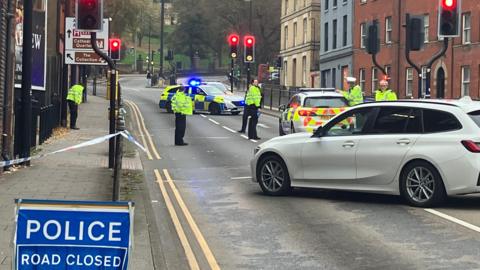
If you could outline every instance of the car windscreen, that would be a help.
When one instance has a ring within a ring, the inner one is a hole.
[[[209,84],[209,86],[212,86],[224,92],[228,91],[228,90],[224,84],[220,83],[211,83],[213,84]]]
[[[305,99],[304,103],[304,107],[311,108],[335,108],[344,107],[348,106],[346,99],[345,99],[341,97],[309,97]]]
[[[213,86],[209,85],[202,85],[200,88],[208,95],[214,96],[217,95],[224,95],[225,93],[221,90]]]
[[[468,113],[468,114],[473,121],[480,127],[480,109],[479,111],[475,111]]]

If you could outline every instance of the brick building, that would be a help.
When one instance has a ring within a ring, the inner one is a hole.
[[[441,50],[443,41],[438,40],[437,33],[438,2],[431,0],[427,1],[409,0],[355,0],[354,13],[354,74],[358,79],[366,94],[370,95],[374,89],[378,89],[378,82],[384,76],[373,64],[371,56],[364,51],[362,38],[366,33],[366,23],[375,19],[379,21],[379,27],[381,50],[377,57],[378,63],[385,67],[390,78],[390,86],[402,97],[418,97],[418,74],[407,62],[405,56],[405,30],[404,26],[406,14],[425,16],[425,46],[420,52],[411,52],[411,58],[415,64],[422,66],[423,73],[427,72],[424,66],[435,53]],[[432,67],[431,74],[431,98],[457,98],[467,95],[476,98],[480,97],[480,0],[462,0],[461,27],[461,36],[450,41],[446,55],[435,62]],[[424,78],[421,83],[426,83]]]

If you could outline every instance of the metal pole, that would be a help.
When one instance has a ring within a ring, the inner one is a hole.
[[[161,30],[160,37],[160,67],[159,74],[162,78],[163,77],[164,63],[164,30],[165,10],[165,0],[161,0],[161,19],[160,32]]]
[[[115,158],[113,178],[113,201],[118,201],[120,196],[120,180],[122,164],[123,150],[122,136],[117,136],[115,139]],[[117,101],[118,115],[116,125],[117,123],[117,132],[121,132],[125,130],[124,124],[125,124],[123,117],[122,109],[121,88],[118,84],[118,92]]]
[[[151,18],[150,16],[149,25],[149,36],[148,53],[148,63],[147,67],[148,71],[150,71],[151,73],[150,62],[154,60],[150,58],[152,57],[151,53]]]
[[[31,125],[32,121],[32,107],[31,98],[32,76],[32,41],[33,19],[33,1],[24,1],[23,43],[22,52],[23,53],[22,60],[22,95],[21,93],[22,101],[22,124],[23,136],[22,145],[20,153],[20,158],[25,158],[30,157],[31,139],[32,134],[31,133],[32,129]],[[30,165],[30,163],[26,161],[25,165]]]
[[[250,63],[247,63],[247,84],[246,84],[247,86],[246,91],[248,91],[250,84],[251,76],[250,72],[251,74],[251,67]]]
[[[234,60],[232,57],[231,62],[231,74],[230,78],[231,86],[231,91],[233,94],[234,90],[233,91],[234,84],[234,79],[233,81],[234,75]]]
[[[406,49],[405,47],[406,58],[407,62],[413,67],[414,67],[417,72],[418,76],[418,98],[422,98],[422,70],[411,60],[410,55],[410,48],[409,43],[407,39],[409,38],[408,33],[410,25],[410,15],[408,12],[406,15]]]
[[[109,134],[114,134],[115,132],[115,106],[116,96],[117,78],[118,74],[116,70],[111,70],[110,73],[110,100],[109,123]],[[109,168],[114,168],[115,150],[115,142],[116,138],[111,138],[109,141]]]
[[[97,70],[96,66],[93,67],[94,70],[93,75],[94,75],[93,80],[93,85],[92,89],[93,87],[92,92],[95,97],[96,96],[97,80]]]
[[[448,48],[449,44],[449,38],[445,37],[444,38],[443,43],[443,47],[441,51],[436,54],[427,64],[426,68],[427,68],[426,90],[425,92],[426,96],[430,97],[430,88],[431,72],[431,68],[434,62],[443,56],[444,56]]]

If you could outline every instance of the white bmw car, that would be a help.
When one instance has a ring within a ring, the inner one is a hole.
[[[335,117],[313,133],[300,133],[274,138],[257,147],[251,165],[253,180],[258,182],[264,193],[271,195],[283,195],[288,193],[292,187],[318,188],[402,195],[412,206],[429,207],[438,204],[449,195],[467,194],[480,192],[480,102],[468,98],[453,101],[441,100],[411,100],[362,104],[351,108]]]

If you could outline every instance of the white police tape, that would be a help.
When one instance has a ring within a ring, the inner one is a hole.
[[[37,159],[44,158],[44,157],[60,153],[77,149],[98,144],[107,141],[112,138],[120,135],[124,137],[129,141],[139,147],[142,151],[146,152],[145,147],[140,144],[128,131],[124,131],[113,134],[110,134],[81,143],[76,145],[65,148],[52,152],[44,154],[33,156],[27,158],[23,158],[5,161],[0,161],[0,167],[12,166],[18,164]]]

